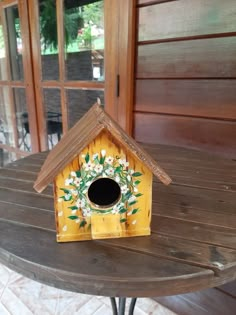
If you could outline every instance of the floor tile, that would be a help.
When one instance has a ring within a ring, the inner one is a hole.
[[[110,299],[102,296],[95,296],[70,292],[47,286],[29,279],[11,270],[0,264],[0,315],[111,315],[112,313]],[[135,311],[134,315],[177,315],[175,314],[151,299],[145,298],[137,300]],[[127,298],[127,310],[126,314],[128,314],[128,307],[131,300]]]

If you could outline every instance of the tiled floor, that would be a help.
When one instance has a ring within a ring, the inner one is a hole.
[[[78,315],[111,315],[112,313],[110,305],[110,301],[108,298],[74,293],[53,288],[28,279],[12,271],[0,264],[0,315]],[[134,315],[175,315],[175,314],[154,301],[146,298],[138,299]]]

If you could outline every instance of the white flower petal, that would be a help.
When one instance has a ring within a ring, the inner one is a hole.
[[[134,226],[137,222],[137,220],[133,220],[135,221],[132,221],[132,223]]]
[[[101,155],[104,157],[106,154],[106,150],[104,149],[102,150],[101,151]]]
[[[59,211],[61,212],[58,212],[58,216],[60,217],[63,216],[63,211]]]
[[[65,233],[67,230],[67,226],[66,225],[62,227],[64,228],[62,229]]]

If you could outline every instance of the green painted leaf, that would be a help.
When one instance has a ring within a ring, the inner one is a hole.
[[[64,193],[69,194],[70,192],[70,190],[64,188],[60,188],[60,191],[61,189]]]
[[[87,223],[84,219],[82,222],[81,220],[80,227],[80,228],[85,226]]]
[[[136,185],[137,185],[142,181],[138,180],[137,180],[133,183]]]
[[[105,160],[105,157],[101,157],[100,160],[99,164],[100,162],[100,164],[104,164]]]
[[[137,203],[137,201],[133,201],[127,204],[130,206],[133,205]]]
[[[88,163],[90,159],[89,154],[88,152],[85,157],[86,164],[87,163]]]
[[[67,208],[69,208],[69,209],[73,210],[77,210],[80,209],[76,206],[71,206]]]
[[[124,197],[127,199],[129,199],[132,195],[132,194],[129,190],[125,195]]]
[[[119,222],[123,223],[127,221],[127,219],[125,218],[123,218],[119,220],[121,221]]]
[[[142,173],[138,172],[136,172],[132,174],[132,176],[137,177],[142,175]]]
[[[127,212],[127,209],[123,208],[122,207],[119,211],[120,214]]]
[[[139,210],[139,208],[135,208],[137,209],[133,209],[131,213],[132,215],[138,212]]]
[[[91,223],[90,223],[87,228],[89,231],[91,228]]]
[[[115,173],[120,173],[122,170],[122,166],[119,166],[118,168],[117,166],[114,172]]]
[[[76,175],[77,177],[81,177],[81,171],[77,170],[79,171],[76,171]]]
[[[68,217],[68,218],[72,220],[74,220],[78,219],[78,216],[73,215]]]
[[[142,193],[139,193],[135,195],[135,197],[139,197],[143,195]]]

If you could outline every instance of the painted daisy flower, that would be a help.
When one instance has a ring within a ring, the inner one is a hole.
[[[72,175],[70,176],[76,177],[76,175],[77,177],[76,172],[72,171],[70,174]]]
[[[130,203],[136,200],[136,197],[135,196],[131,196],[128,200],[129,204]]]
[[[129,181],[131,181],[131,176],[129,174],[127,177],[128,182]]]
[[[72,184],[73,183],[73,179],[71,178],[67,178],[65,181],[65,186],[68,186]]]
[[[89,162],[84,164],[84,167],[86,171],[90,171],[93,170],[94,166],[94,164],[89,161]]]
[[[78,191],[76,190],[71,190],[71,192],[73,196],[77,196],[78,195]]]
[[[66,201],[70,200],[71,196],[71,194],[66,194],[64,197]]]
[[[99,165],[96,165],[94,169],[97,173],[101,173],[103,170],[103,166],[101,164],[97,164]],[[95,175],[96,175],[96,174],[95,173]]]
[[[114,174],[114,169],[112,168],[110,168],[105,171],[107,175],[108,174],[109,176],[113,176]]]
[[[121,188],[121,193],[123,194],[127,193],[129,189],[128,189],[127,185],[123,185]]]
[[[84,208],[86,209],[82,209],[83,215],[84,216],[90,217],[91,216],[91,212],[90,208]]]
[[[114,158],[110,156],[105,158],[105,162],[110,165],[113,163],[114,159]]]
[[[120,181],[120,177],[118,175],[115,177],[115,180],[118,184]]]
[[[76,202],[76,206],[79,208],[84,207],[85,203],[86,202],[82,199],[78,199]]]
[[[113,206],[111,213],[113,214],[117,214],[119,212],[120,206],[121,205],[117,205]]]
[[[81,183],[82,179],[80,178],[75,178],[74,180],[74,184],[77,186],[79,186]]]
[[[92,181],[90,181],[86,183],[86,186],[89,187],[91,185]]]
[[[129,162],[128,162],[124,159],[119,159],[119,163],[125,167],[128,167],[129,166]]]

